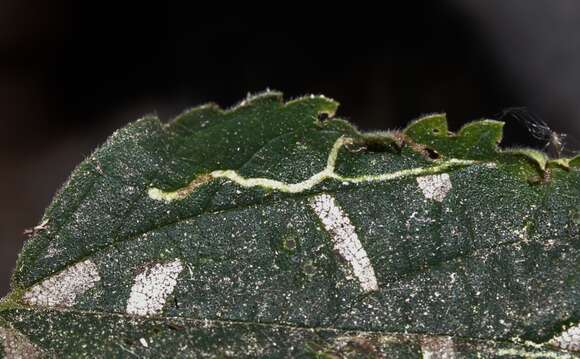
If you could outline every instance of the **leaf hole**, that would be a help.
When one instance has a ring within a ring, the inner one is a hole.
[[[317,114],[318,121],[323,122],[327,121],[330,117],[331,116],[327,113],[325,112],[321,112]]]
[[[316,266],[310,261],[304,263],[302,267],[303,272],[308,276],[311,276],[315,274],[316,270]]]
[[[289,251],[293,251],[296,250],[297,244],[297,243],[296,239],[292,237],[289,237],[285,239],[284,244],[285,249]]]
[[[440,159],[441,157],[441,155],[435,150],[431,148],[427,147],[424,148],[425,152],[430,159],[435,160]]]

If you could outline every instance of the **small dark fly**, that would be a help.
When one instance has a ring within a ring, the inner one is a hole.
[[[534,114],[530,112],[524,107],[513,107],[503,110],[499,118],[500,119],[511,117],[518,121],[521,125],[527,129],[534,138],[545,143],[544,149],[547,149],[551,157],[556,158],[560,158],[564,149],[565,145],[566,134],[559,133],[551,129],[547,123]]]

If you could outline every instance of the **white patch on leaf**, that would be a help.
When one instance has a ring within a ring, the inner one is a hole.
[[[23,359],[33,359],[42,357],[43,352],[24,335],[12,329],[4,328],[0,327],[0,342],[2,343],[4,356],[8,359],[14,358]]]
[[[320,219],[324,227],[329,233],[334,245],[334,248],[350,265],[354,275],[359,281],[362,288],[365,292],[378,290],[377,280],[374,271],[367,254],[361,243],[353,226],[345,212],[335,203],[335,199],[331,196],[326,194],[315,196],[310,204],[314,211]]]
[[[98,272],[97,267],[91,260],[87,260],[78,263],[67,268],[61,272],[35,285],[23,294],[23,300],[30,305],[52,307],[72,307],[76,302],[76,298],[95,286],[96,283],[101,279]]]
[[[421,341],[421,347],[422,355],[424,359],[452,359],[456,358],[456,354],[453,339],[450,337],[424,337]]]
[[[580,324],[569,328],[558,336],[552,339],[550,343],[563,349],[574,351],[580,351]]]
[[[179,259],[165,263],[159,263],[145,270],[134,278],[134,283],[127,303],[126,312],[129,314],[144,316],[154,315],[161,312],[168,296],[172,293],[177,282],[177,278],[183,269],[183,265]]]
[[[441,174],[418,177],[416,179],[419,187],[423,193],[426,198],[436,200],[434,201],[442,202],[450,190],[452,189],[452,185],[449,174],[445,173]]]

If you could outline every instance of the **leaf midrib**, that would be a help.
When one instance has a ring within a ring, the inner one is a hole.
[[[370,334],[388,336],[419,336],[442,337],[448,338],[449,336],[466,341],[481,341],[491,343],[518,344],[509,340],[494,340],[485,338],[458,336],[452,333],[440,334],[435,334],[406,331],[402,332],[378,330],[371,330],[357,326],[346,327],[316,326],[301,325],[296,323],[288,322],[270,322],[250,320],[240,320],[217,318],[195,318],[175,316],[156,316],[144,317],[129,315],[123,312],[106,312],[85,310],[74,308],[63,308],[53,307],[49,309],[45,308],[38,310],[31,308],[22,309],[20,308],[14,310],[32,312],[35,314],[51,312],[56,313],[76,314],[83,316],[93,316],[97,319],[106,318],[118,318],[131,322],[161,322],[161,324],[172,324],[176,322],[186,322],[199,324],[202,326],[208,323],[222,325],[236,325],[259,326],[269,328],[282,328],[302,330],[327,331],[331,331],[337,333],[355,333],[358,335]],[[20,330],[12,328],[24,334]]]

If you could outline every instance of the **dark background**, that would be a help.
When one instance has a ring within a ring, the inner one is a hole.
[[[195,6],[137,7],[128,9],[80,7],[77,2],[58,0],[48,1],[0,0],[0,296],[8,291],[8,278],[25,237],[22,231],[37,224],[50,199],[75,166],[117,128],[148,113],[157,113],[165,122],[185,109],[211,100],[227,108],[251,93],[270,88],[282,91],[290,98],[309,93],[322,93],[341,102],[339,116],[349,119],[364,129],[384,129],[398,127],[426,112],[447,112],[453,130],[470,120],[497,115],[505,106],[526,105],[557,130],[580,137],[580,3],[575,0],[548,1],[462,0],[435,1],[420,5],[356,9],[349,7],[319,10],[293,3],[271,3],[258,10],[201,9]],[[509,144],[521,143],[534,145],[525,130],[514,130],[506,135]]]

